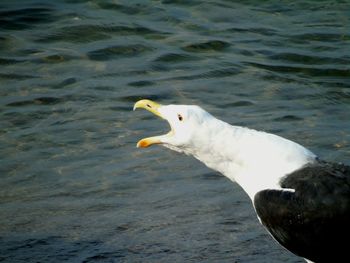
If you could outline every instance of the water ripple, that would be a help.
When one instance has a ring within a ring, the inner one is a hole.
[[[309,41],[315,41],[327,43],[328,42],[335,42],[346,41],[350,40],[350,35],[348,34],[328,33],[314,32],[316,33],[304,33],[292,35],[288,37],[290,42],[297,43],[303,43]]]
[[[299,73],[311,76],[333,77],[350,77],[350,69],[331,68],[329,67],[325,68],[309,67],[300,67],[294,66],[280,65],[276,65],[257,63],[246,63],[248,64],[258,68],[260,68],[268,70],[275,72],[284,73]]]
[[[29,79],[38,78],[38,76],[32,75],[23,74],[9,73],[0,73],[0,79],[17,80],[25,80]]]
[[[93,60],[105,61],[106,60],[115,59],[119,57],[126,57],[139,55],[147,52],[152,50],[152,48],[147,46],[138,44],[133,44],[135,45],[118,45],[100,49],[88,52],[88,57]]]
[[[143,80],[139,81],[133,81],[128,83],[129,86],[137,87],[141,87],[150,86],[155,84],[155,82],[146,80]]]
[[[294,53],[287,53],[281,52],[281,53],[270,55],[269,58],[273,60],[279,60],[287,62],[297,63],[308,64],[313,64],[317,65],[322,64],[340,64],[349,65],[350,63],[350,59],[345,58],[343,57],[339,58],[335,57],[327,57],[311,55],[306,55]]]
[[[53,15],[54,10],[50,8],[46,7],[33,7],[29,8],[17,9],[12,10],[8,10],[0,11],[0,29],[23,30],[31,28],[37,24],[49,23],[54,21],[55,17]]]
[[[253,27],[243,28],[237,27],[234,27],[226,29],[222,32],[233,33],[245,33],[249,34],[252,33],[264,36],[269,36],[271,37],[279,34],[279,31],[276,30],[272,28],[262,27]]]
[[[60,98],[52,97],[39,97],[31,100],[22,100],[13,102],[6,104],[6,106],[17,107],[25,106],[30,105],[53,105],[61,102],[61,100]]]
[[[86,43],[99,40],[111,39],[114,35],[119,37],[124,36],[132,35],[147,36],[151,36],[166,37],[167,33],[154,30],[145,27],[139,26],[132,27],[126,26],[100,25],[87,24],[82,25],[78,25],[70,26],[63,27],[40,38],[36,39],[37,42],[44,42],[49,43],[53,42],[62,41],[76,43]]]
[[[23,62],[24,60],[15,59],[9,58],[1,58],[0,56],[0,65],[9,65]]]
[[[161,55],[153,61],[158,62],[176,63],[183,62],[200,60],[200,58],[186,54],[170,53],[165,54]]]
[[[227,42],[218,40],[211,40],[211,41],[196,43],[190,44],[183,47],[183,50],[190,52],[203,52],[218,51],[222,51],[229,47],[231,45]]]
[[[228,67],[230,68],[225,68],[213,70],[210,70],[206,72],[195,74],[186,75],[170,78],[170,80],[192,80],[203,79],[218,78],[229,77],[240,73],[240,69],[237,67]]]

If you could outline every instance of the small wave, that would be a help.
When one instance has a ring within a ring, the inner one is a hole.
[[[142,7],[134,6],[127,6],[122,4],[107,2],[99,2],[97,5],[102,9],[118,11],[122,13],[130,15],[134,15],[139,13],[143,11]]]
[[[77,79],[73,77],[65,79],[64,80],[55,85],[53,85],[53,88],[56,89],[60,89],[73,84],[77,82]]]
[[[139,100],[145,98],[156,101],[164,101],[172,97],[172,95],[168,93],[169,94],[161,93],[163,94],[158,93],[156,94],[148,94],[132,95],[124,96],[119,98],[119,100],[126,102],[129,102],[134,103]]]
[[[14,59],[10,58],[12,59],[8,58],[1,58],[0,56],[0,65],[9,65],[19,63],[25,61],[23,60]]]
[[[289,40],[293,43],[298,43],[303,42],[301,43],[312,41],[327,42],[331,42],[346,41],[350,40],[350,35],[346,34],[330,33],[324,33],[317,32],[313,33],[308,33],[296,34],[289,37]]]
[[[127,57],[139,55],[149,51],[153,49],[151,48],[143,45],[137,44],[135,45],[118,45],[91,51],[88,53],[88,57],[93,60],[97,60],[102,61],[113,59],[117,57]]]
[[[172,78],[170,79],[174,80],[190,80],[203,79],[218,78],[227,77],[239,74],[240,72],[240,70],[238,68],[234,67],[229,67],[231,68],[226,68],[214,70],[212,70],[205,72],[197,74],[181,76]]]
[[[130,86],[137,87],[141,87],[150,86],[155,84],[155,82],[146,80],[143,80],[139,81],[133,81],[127,84]]]
[[[154,30],[150,29],[146,27],[138,26],[131,27],[127,26],[99,25],[88,24],[86,25],[79,25],[62,27],[54,32],[36,39],[37,42],[44,42],[49,43],[58,41],[62,41],[76,43],[86,43],[95,41],[99,40],[110,39],[114,35],[119,36],[136,35],[141,36],[154,35],[158,36],[167,35],[167,33]]]
[[[11,10],[0,11],[0,29],[21,30],[31,28],[35,25],[41,23],[48,23],[54,21],[54,18],[52,14],[54,10],[50,8],[42,7],[33,7],[29,8],[25,8],[21,9]]]
[[[56,97],[39,97],[34,99],[28,100],[24,100],[16,101],[6,104],[6,106],[17,107],[31,105],[52,105],[61,102],[61,99]]]
[[[269,58],[273,60],[278,60],[297,63],[308,64],[344,64],[348,65],[350,63],[349,59],[330,57],[323,57],[306,55],[293,53],[280,53],[278,54],[270,55]]]
[[[164,54],[155,59],[154,62],[172,62],[170,63],[185,62],[190,61],[199,60],[199,58],[194,56],[191,56],[187,54],[169,53],[165,54]]]
[[[183,50],[190,52],[204,52],[221,51],[229,47],[231,45],[227,42],[218,40],[213,40],[211,41],[203,42],[199,43],[195,43],[187,45],[184,48],[183,46]]]
[[[75,58],[75,57],[67,55],[59,54],[53,54],[45,56],[44,56],[40,58],[36,58],[32,60],[30,60],[34,63],[53,63],[51,64],[57,63],[66,62],[71,60]]]
[[[232,27],[234,28],[230,28],[223,31],[225,32],[232,33],[252,33],[265,36],[272,36],[277,34],[278,32],[278,31],[271,28],[264,28],[260,27],[254,28],[244,28]]]
[[[274,119],[274,121],[281,122],[285,122],[298,121],[303,120],[303,118],[293,115],[285,115],[281,117],[279,117]]]
[[[222,105],[223,108],[232,107],[243,107],[250,106],[254,105],[254,103],[250,101],[244,100],[239,100],[241,101],[237,101],[235,102],[229,103]]]
[[[271,64],[254,63],[250,62],[246,64],[248,64],[255,67],[264,69],[269,70],[274,72],[285,73],[299,73],[311,76],[330,77],[350,77],[350,69],[327,68],[307,67],[294,66],[280,65],[269,65]]]
[[[63,27],[55,32],[45,35],[36,39],[36,42],[44,43],[48,43],[60,41],[75,43],[86,43],[99,40],[109,39],[111,36],[105,32],[96,29],[96,26],[88,25],[81,25],[77,26]]]
[[[37,78],[37,76],[31,75],[22,74],[8,73],[0,73],[0,79],[9,80],[23,80]]]

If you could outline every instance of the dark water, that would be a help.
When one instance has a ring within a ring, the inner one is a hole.
[[[138,139],[166,131],[168,126],[145,111],[131,112],[133,103],[140,98],[150,98],[163,103],[199,104],[215,115],[228,122],[273,132],[301,143],[326,159],[348,162],[350,155],[349,133],[350,125],[350,1],[165,1],[0,1],[0,151],[1,155],[0,202],[0,262],[179,262],[304,262],[278,246],[258,223],[248,198],[239,187],[191,158],[157,147],[141,150],[134,147]]]

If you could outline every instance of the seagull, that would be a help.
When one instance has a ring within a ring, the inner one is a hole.
[[[323,161],[309,150],[299,144],[276,135],[244,127],[231,125],[216,118],[197,105],[162,105],[147,99],[141,99],[134,104],[134,109],[142,108],[147,110],[168,122],[170,126],[170,130],[167,134],[145,138],[138,141],[137,147],[142,148],[157,144],[162,145],[173,150],[193,156],[210,168],[221,173],[232,181],[238,183],[250,198],[258,218],[261,223],[276,241],[286,249],[310,262],[342,262],[349,257],[349,243],[347,239],[350,235],[350,167],[341,163],[335,163]]]

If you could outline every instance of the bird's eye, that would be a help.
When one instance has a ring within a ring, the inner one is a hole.
[[[179,121],[183,121],[183,118],[181,114],[178,114],[177,116]]]

